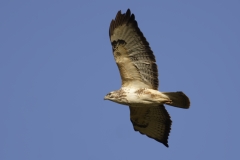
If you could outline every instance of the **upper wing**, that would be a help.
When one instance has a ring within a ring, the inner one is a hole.
[[[158,71],[154,55],[146,39],[143,35],[139,28],[136,20],[134,14],[131,14],[131,11],[128,9],[126,13],[122,14],[120,10],[117,14],[115,20],[112,20],[110,25],[109,32],[110,40],[112,45],[114,57],[119,69],[122,81],[122,87],[130,86],[134,86],[143,88],[158,89]]]
[[[135,131],[139,131],[142,134],[144,134],[151,138],[155,139],[157,141],[163,143],[167,148],[168,146],[168,138],[171,128],[171,124],[172,122],[168,113],[163,105],[156,107],[134,107],[130,106],[130,119],[133,125]]]

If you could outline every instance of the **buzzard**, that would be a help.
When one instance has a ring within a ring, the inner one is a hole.
[[[145,37],[138,27],[134,14],[133,15],[129,8],[126,13],[122,14],[121,11],[118,12],[115,19],[110,22],[109,35],[115,60],[119,70],[122,82],[122,86],[119,90],[108,93],[103,99],[108,100],[121,104],[129,106],[130,110],[130,119],[133,125],[135,131],[139,131],[140,133],[152,138],[168,147],[168,138],[171,128],[172,122],[168,113],[163,104],[186,109],[190,108],[190,99],[182,92],[162,92],[158,91],[158,87],[159,83],[158,78],[158,72],[155,57]]]

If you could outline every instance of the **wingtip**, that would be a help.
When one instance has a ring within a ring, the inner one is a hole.
[[[163,145],[167,147],[168,149],[169,147],[169,145],[167,143],[163,143]]]
[[[120,9],[117,13],[118,14],[116,15],[121,14],[121,10]]]
[[[163,139],[165,140],[160,140],[153,137],[147,135],[148,137],[153,139],[160,143],[161,143],[168,148],[169,147],[168,143],[168,136],[169,136],[168,134],[167,138]],[[139,132],[142,134],[144,133]],[[144,135],[146,135],[145,133]]]
[[[129,14],[130,15],[131,14],[131,10],[128,8],[126,12],[127,16]]]
[[[118,11],[115,17],[116,18],[112,20],[110,24],[109,31],[109,37],[111,37],[111,35],[112,35],[115,28],[125,23],[128,23],[129,20],[134,20],[134,14],[131,14],[131,13],[130,9],[127,9],[126,13],[122,13],[121,10]]]

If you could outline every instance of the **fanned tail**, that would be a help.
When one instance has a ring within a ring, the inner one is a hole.
[[[173,100],[172,101],[172,104],[167,104],[169,105],[180,108],[187,109],[190,107],[190,101],[189,99],[183,92],[179,91],[177,92],[163,92],[163,94],[169,97],[169,99]]]

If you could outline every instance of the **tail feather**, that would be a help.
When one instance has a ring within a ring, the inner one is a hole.
[[[190,106],[190,101],[189,99],[183,92],[180,91],[176,92],[164,92],[162,93],[169,97],[170,100],[172,100],[172,103],[171,104],[167,104],[169,105],[185,109],[188,109]]]

